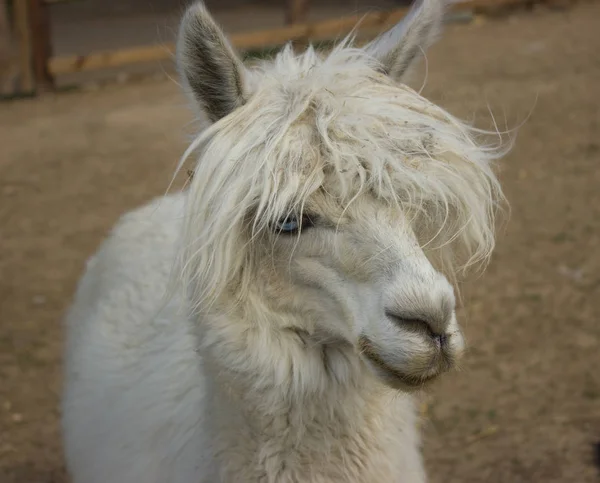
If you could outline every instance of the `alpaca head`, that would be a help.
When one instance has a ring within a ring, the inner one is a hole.
[[[442,21],[443,9],[439,0],[424,0],[396,27],[363,48],[354,48],[348,40],[323,56],[311,48],[297,56],[287,47],[273,60],[249,68],[244,66],[202,4],[193,5],[184,17],[178,44],[178,63],[184,84],[198,113],[209,123],[187,152],[200,151],[196,172],[190,184],[180,271],[192,297],[199,311],[255,313],[257,328],[268,333],[295,333],[306,343],[337,343],[353,348],[356,359],[393,387],[408,388],[419,386],[451,367],[463,349],[463,339],[456,320],[454,291],[446,277],[489,257],[494,243],[494,210],[502,195],[490,164],[500,154],[497,149],[480,145],[475,138],[480,132],[466,125],[401,83],[408,69],[432,41]]]

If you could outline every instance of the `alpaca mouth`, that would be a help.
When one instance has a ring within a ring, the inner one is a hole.
[[[371,340],[365,336],[360,336],[359,343],[361,353],[371,364],[375,369],[378,374],[387,384],[396,389],[415,389],[422,388],[432,381],[438,378],[438,376],[450,369],[453,364],[452,358],[443,350],[433,359],[435,361],[430,370],[421,375],[408,374],[396,368],[392,367],[380,356]]]

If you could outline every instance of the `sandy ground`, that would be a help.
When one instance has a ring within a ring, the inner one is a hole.
[[[540,11],[476,25],[451,27],[444,40],[429,54],[429,73],[426,93],[453,112],[489,128],[491,110],[501,126],[515,126],[531,115],[520,130],[515,149],[502,164],[501,178],[512,207],[512,216],[500,234],[496,255],[486,274],[463,287],[466,307],[462,316],[471,349],[462,371],[444,378],[430,394],[431,406],[425,426],[425,452],[432,483],[597,482],[599,475],[593,459],[593,445],[600,440],[600,323],[600,118],[600,4],[579,6],[566,13]],[[164,191],[191,130],[184,101],[173,81],[156,81],[108,87],[94,92],[77,92],[0,105],[0,482],[5,483],[66,482],[60,447],[58,399],[61,389],[61,318],[85,261],[121,213]]]

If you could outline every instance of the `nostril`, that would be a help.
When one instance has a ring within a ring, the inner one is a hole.
[[[424,319],[405,316],[386,311],[386,316],[395,324],[405,329],[412,330],[419,333],[426,334],[433,339],[436,344],[440,347],[446,344],[448,337],[446,334],[437,332],[433,329],[434,325]]]
[[[445,346],[447,342],[448,338],[447,334],[436,334],[434,337],[435,342],[440,348]]]

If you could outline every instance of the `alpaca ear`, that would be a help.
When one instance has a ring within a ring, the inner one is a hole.
[[[245,102],[244,89],[245,68],[224,34],[208,12],[202,2],[197,2],[188,8],[183,18],[179,32],[177,47],[177,64],[184,86],[201,112],[212,122],[217,121],[230,113]]]
[[[402,81],[410,67],[423,55],[425,51],[436,39],[441,30],[445,12],[445,0],[418,0],[403,20],[390,30],[379,37],[366,46],[365,50],[378,60],[382,71],[397,81]]]

